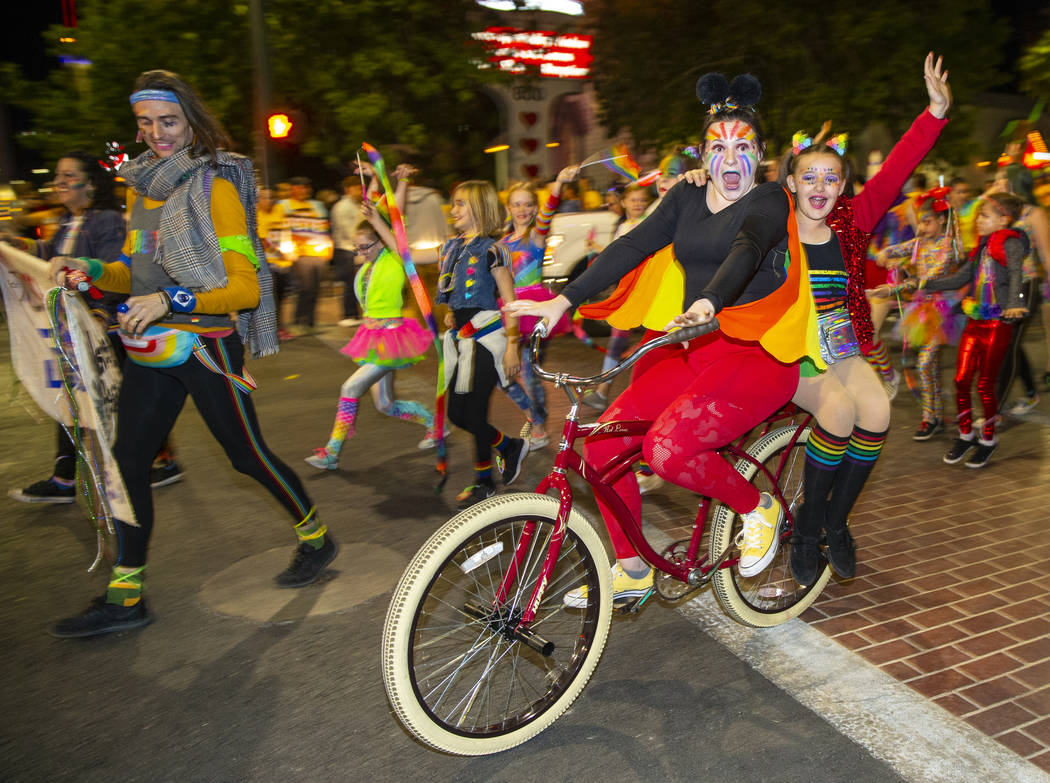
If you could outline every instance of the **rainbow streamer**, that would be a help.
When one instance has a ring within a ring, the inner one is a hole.
[[[441,477],[435,491],[441,491],[447,479],[447,452],[444,433],[444,422],[446,390],[444,380],[444,362],[441,337],[438,329],[431,299],[412,262],[406,229],[389,180],[383,159],[376,148],[366,142],[362,146],[382,184],[386,210],[400,256],[414,296],[433,339],[438,362],[437,384],[433,430],[435,441],[437,464],[436,468]]]

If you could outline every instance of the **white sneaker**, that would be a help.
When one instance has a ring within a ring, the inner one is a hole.
[[[328,470],[335,471],[338,467],[338,455],[331,454],[325,446],[314,449],[314,454],[305,458],[306,463],[320,470]]]
[[[636,470],[636,479],[638,484],[639,490],[642,495],[650,493],[661,488],[665,482],[661,477],[654,473],[648,474]]]
[[[651,567],[645,576],[640,579],[634,579],[625,573],[617,561],[611,568],[612,576],[613,601],[635,598],[641,598],[653,589],[653,573]],[[564,605],[570,608],[586,608],[588,604],[588,586],[584,585],[566,593],[563,600]]]
[[[763,507],[762,502],[752,511],[741,515],[744,527],[736,540],[741,552],[738,568],[740,575],[746,577],[755,576],[768,566],[777,551],[779,544],[779,529],[784,516],[783,509],[777,499],[764,491],[760,496],[770,501],[770,508]]]
[[[421,450],[432,449],[436,447],[437,439],[435,434],[429,431],[424,438],[418,443],[418,448]]]
[[[1025,397],[1019,398],[1012,403],[1005,411],[1008,415],[1019,416],[1023,416],[1029,413],[1035,408],[1039,401],[1038,394],[1031,397]]]
[[[894,400],[898,392],[902,373],[895,371],[893,377],[889,380],[883,380],[883,385],[888,397],[890,401]]]

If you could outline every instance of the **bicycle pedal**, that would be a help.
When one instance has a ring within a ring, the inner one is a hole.
[[[642,596],[621,601],[614,601],[613,607],[613,611],[620,614],[628,614],[637,613],[648,599],[654,594],[655,588],[649,588],[649,590]]]

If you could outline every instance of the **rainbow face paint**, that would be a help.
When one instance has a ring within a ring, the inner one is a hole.
[[[705,138],[704,159],[711,183],[722,199],[733,202],[752,189],[759,162],[761,158],[754,130],[747,122],[736,120],[713,123],[708,129]]]

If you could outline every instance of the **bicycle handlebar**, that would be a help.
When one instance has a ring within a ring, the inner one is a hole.
[[[541,379],[549,381],[560,387],[568,385],[581,387],[597,385],[610,380],[630,368],[643,356],[654,349],[678,342],[687,342],[719,329],[717,317],[706,323],[677,329],[640,345],[628,358],[609,370],[596,376],[585,377],[575,376],[560,372],[551,372],[543,369],[539,364],[538,355],[540,340],[547,335],[547,324],[542,320],[537,323],[530,337],[530,350],[534,371]]]

